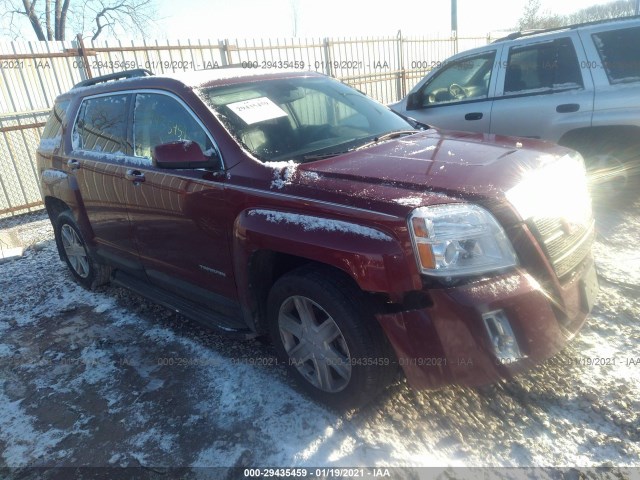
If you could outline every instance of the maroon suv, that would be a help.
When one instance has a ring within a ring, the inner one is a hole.
[[[131,71],[88,80],[57,98],[37,154],[42,190],[61,256],[78,282],[89,288],[112,281],[192,318],[227,332],[249,336],[270,334],[279,355],[299,382],[315,398],[335,406],[356,406],[372,398],[394,379],[399,365],[414,388],[434,388],[445,384],[482,385],[527,369],[557,352],[579,330],[593,304],[598,285],[590,251],[594,227],[581,156],[572,151],[539,141],[427,129],[331,78],[311,72],[257,73],[238,69],[221,69],[179,79]]]

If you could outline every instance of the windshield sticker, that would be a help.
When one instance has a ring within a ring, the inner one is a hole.
[[[287,116],[287,113],[278,106],[267,97],[258,98],[232,103],[227,105],[230,109],[240,117],[245,123],[249,125],[264,121]]]

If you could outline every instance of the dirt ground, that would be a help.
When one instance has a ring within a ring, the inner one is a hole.
[[[334,413],[298,394],[282,366],[273,365],[274,353],[270,345],[258,340],[235,340],[213,333],[128,291],[111,286],[89,293],[74,283],[57,255],[49,222],[43,212],[0,221],[0,229],[18,237],[27,250],[22,258],[0,265],[0,467],[9,467],[4,473],[32,479],[61,472],[51,467],[138,467],[167,479],[170,468],[183,467],[184,478],[230,478],[237,473],[227,467],[458,467],[640,467],[640,238],[640,201],[635,194],[613,205],[603,201],[595,208],[599,235],[594,249],[601,286],[600,297],[585,327],[563,352],[527,374],[485,390],[451,387],[437,391],[414,392],[402,380],[365,409],[347,414]],[[392,473],[395,478],[418,478],[413,470]]]

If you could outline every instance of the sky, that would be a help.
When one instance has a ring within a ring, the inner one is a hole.
[[[389,0],[383,1],[364,0],[155,0],[155,27],[147,34],[150,39],[200,39],[294,37],[294,10],[297,11],[297,37],[391,36],[402,30],[403,35],[432,36],[438,34],[448,35],[450,31],[450,0]],[[488,33],[514,29],[528,0],[458,0],[458,36],[484,35]],[[541,0],[542,10],[560,14],[570,13],[607,0]],[[23,29],[25,39],[35,39],[29,25],[25,22]],[[1,33],[5,29],[3,24],[0,28],[0,39],[11,39]]]
[[[450,30],[450,0],[392,0],[383,2],[372,0],[234,0],[190,0],[188,10],[174,0],[159,0],[159,12],[167,16],[158,21],[166,38],[178,38],[191,35],[195,32],[208,38],[236,38],[291,37],[294,29],[293,15],[294,7],[298,10],[298,37],[308,37],[380,35],[395,35],[399,29],[406,35],[428,35],[436,33],[448,34]],[[514,29],[528,0],[458,0],[458,31],[460,36],[484,34],[494,31]],[[607,2],[593,0],[542,0],[542,10],[560,14],[570,13],[594,4]],[[208,12],[204,16],[193,12]]]

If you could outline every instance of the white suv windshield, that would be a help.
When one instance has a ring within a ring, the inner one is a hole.
[[[303,161],[348,151],[389,133],[402,132],[413,129],[412,125],[387,108],[354,89],[328,78],[291,78],[255,82],[202,89],[204,97],[237,140],[256,157],[264,161],[289,160]]]

